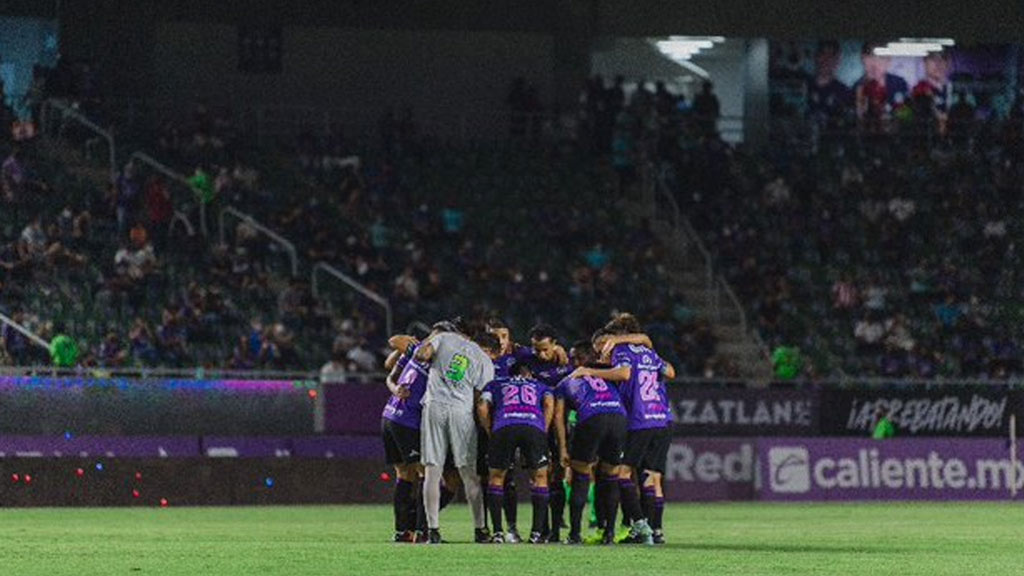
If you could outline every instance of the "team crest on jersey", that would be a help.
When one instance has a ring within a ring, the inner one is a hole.
[[[449,364],[446,370],[445,375],[449,381],[457,383],[462,381],[465,377],[469,367],[469,359],[465,355],[459,354],[455,354]]]

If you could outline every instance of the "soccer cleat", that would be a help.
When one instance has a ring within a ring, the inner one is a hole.
[[[422,531],[418,530],[414,532],[414,538],[413,542],[419,544],[427,543],[428,539],[427,534]]]
[[[590,545],[595,545],[599,544],[603,541],[604,535],[604,529],[597,529],[583,540],[585,544]]]
[[[603,535],[600,544],[603,545],[614,545],[616,542],[615,534],[611,530],[606,530]]]
[[[629,541],[632,532],[630,527],[626,527],[619,530],[616,534],[615,541],[618,543],[631,543]]]
[[[515,527],[510,527],[508,531],[505,536],[507,541],[505,542],[515,544],[522,543],[522,539],[520,535]]]
[[[395,543],[415,543],[417,537],[416,532],[412,531],[403,531],[395,534]]]
[[[502,544],[506,542],[506,536],[501,532],[495,532],[493,536],[490,541],[491,543],[498,544]]]
[[[404,537],[405,533],[400,531],[396,531],[393,536],[393,542],[397,543],[402,542]]]
[[[630,537],[632,541],[639,544],[650,545],[654,545],[653,536],[653,531],[645,520],[637,520],[632,524]]]
[[[557,543],[561,541],[560,530],[555,529],[548,534],[546,539],[548,543]]]
[[[531,532],[528,542],[531,544],[542,544],[547,543],[548,539],[540,532]]]
[[[429,529],[427,542],[430,544],[439,544],[443,543],[443,542],[439,529]]]
[[[652,538],[655,545],[662,545],[666,543],[664,535],[661,530],[655,530]]]
[[[568,538],[565,543],[567,545],[582,545],[583,541],[579,534],[570,534]]]
[[[489,529],[485,527],[486,528],[479,528],[475,529],[474,534],[474,543],[488,543],[492,542],[492,538]]]

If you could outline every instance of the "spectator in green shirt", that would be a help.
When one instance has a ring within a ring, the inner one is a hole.
[[[203,204],[210,204],[215,198],[215,192],[212,180],[210,176],[201,166],[197,166],[193,174],[188,180],[189,185],[197,195]]]
[[[787,381],[795,379],[800,373],[802,366],[802,360],[800,351],[797,347],[782,346],[778,346],[772,354],[771,358],[775,379],[781,381]]]
[[[891,438],[895,436],[895,427],[891,419],[891,413],[886,413],[880,405],[876,411],[876,424],[873,431],[872,438],[878,440],[882,440]]]
[[[77,364],[79,353],[78,347],[74,339],[64,333],[63,328],[59,326],[55,328],[56,336],[51,340],[50,347],[50,354],[51,360],[54,366],[60,368],[68,368],[73,367]]]

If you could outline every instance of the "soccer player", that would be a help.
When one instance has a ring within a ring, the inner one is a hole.
[[[554,405],[551,389],[533,377],[527,365],[521,364],[515,367],[515,376],[507,379],[498,378],[486,386],[478,406],[478,415],[486,430],[491,434],[488,457],[489,467],[489,480],[487,490],[487,502],[494,528],[493,543],[516,542],[504,535],[502,528],[502,514],[505,503],[505,477],[514,465],[517,451],[521,454],[525,467],[531,471],[533,516],[529,542],[535,544],[547,542],[545,538],[549,497],[547,468],[549,461],[547,441],[547,431],[553,415]]]
[[[426,521],[423,507],[421,482],[423,473],[420,457],[422,396],[425,391],[429,367],[414,358],[420,339],[415,336],[400,334],[389,338],[389,346],[393,349],[384,364],[390,373],[385,382],[392,394],[382,412],[382,435],[387,463],[394,466],[396,481],[393,499],[396,532],[394,538],[395,542],[423,542],[426,537]],[[446,467],[441,488],[440,509],[444,509],[454,497],[461,482],[456,471]],[[426,336],[435,333],[456,331],[454,325],[446,320],[435,324]]]
[[[392,394],[384,408],[382,415],[382,434],[387,464],[394,465],[396,480],[393,500],[396,542],[415,542],[417,500],[415,490],[421,472],[420,455],[421,400],[426,388],[429,366],[413,358],[417,346],[412,340],[395,343],[405,347],[404,351],[396,348],[395,352],[401,352],[400,358],[394,364],[386,380],[386,384]]]
[[[629,421],[629,431],[619,481],[623,510],[632,523],[631,540],[648,544],[664,541],[661,525],[661,518],[664,508],[663,493],[660,488],[671,440],[670,411],[663,379],[673,379],[676,373],[671,365],[660,358],[651,347],[638,344],[616,344],[611,349],[611,368],[599,369],[584,367],[578,368],[573,372],[572,377],[591,376],[618,383]],[[640,325],[632,315],[622,314],[606,326],[606,332],[623,335],[640,333]],[[646,472],[644,479],[646,511],[642,508],[634,479],[634,473]],[[609,344],[604,342],[604,350]]]
[[[427,385],[422,402],[423,406],[421,430],[421,461],[425,468],[423,496],[428,532],[428,542],[433,544],[442,542],[439,528],[440,488],[442,470],[449,448],[452,452],[453,462],[459,473],[473,515],[476,541],[483,540],[487,535],[480,482],[475,470],[477,443],[477,431],[474,416],[474,405],[479,394],[487,384],[494,379],[494,368],[490,357],[479,345],[462,334],[451,332],[444,332],[430,337],[418,347],[415,358],[430,365]]]
[[[619,505],[620,492],[618,479],[627,433],[626,412],[616,387],[597,377],[568,377],[556,387],[555,426],[558,438],[560,460],[563,466],[572,470],[572,498],[570,504],[570,531],[567,544],[582,544],[581,527],[583,510],[586,504],[593,471],[599,459],[606,489],[601,490],[601,508],[605,510],[603,544],[614,544],[615,528],[615,512]],[[596,359],[591,343],[583,341],[574,345],[570,353],[574,367],[592,366]],[[577,423],[570,444],[565,423],[565,414],[569,408],[577,411]]]
[[[528,362],[534,377],[553,390],[574,368],[568,363],[564,349],[557,341],[556,333],[550,325],[541,323],[534,326],[529,333],[532,351],[532,360]],[[564,512],[566,503],[565,470],[559,458],[553,457],[549,466],[548,477],[550,496],[550,532],[547,536],[549,542],[561,542],[561,529],[564,523]],[[549,426],[548,435],[548,446],[551,454],[556,455],[560,452],[555,426]]]
[[[540,379],[552,387],[565,375],[556,370],[556,366],[568,364],[568,360],[564,349],[554,341],[554,331],[549,326],[540,325],[531,330],[531,339],[532,347],[521,346],[513,341],[508,325],[498,317],[492,317],[485,324],[486,331],[499,339],[500,353],[494,360],[496,378],[509,378],[518,365],[526,363],[534,367]],[[514,474],[506,474],[505,497],[504,511],[508,526],[506,536],[514,542],[521,541],[517,526],[517,507],[518,497]],[[552,499],[556,504],[561,503],[560,508],[564,510],[564,488],[560,483]],[[480,440],[482,448],[488,442],[486,435],[481,435]],[[559,514],[558,523],[552,525],[561,527],[561,514]],[[542,330],[535,334],[538,327]]]

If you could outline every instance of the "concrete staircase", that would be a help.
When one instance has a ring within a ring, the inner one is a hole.
[[[643,204],[648,216],[652,232],[667,249],[669,274],[688,304],[700,317],[711,320],[717,341],[717,353],[738,369],[742,377],[766,385],[771,380],[772,372],[768,357],[769,351],[757,333],[749,325],[744,309],[727,283],[714,269],[711,257],[687,219],[681,214],[671,193],[665,188],[651,168],[645,176],[645,196]]]

